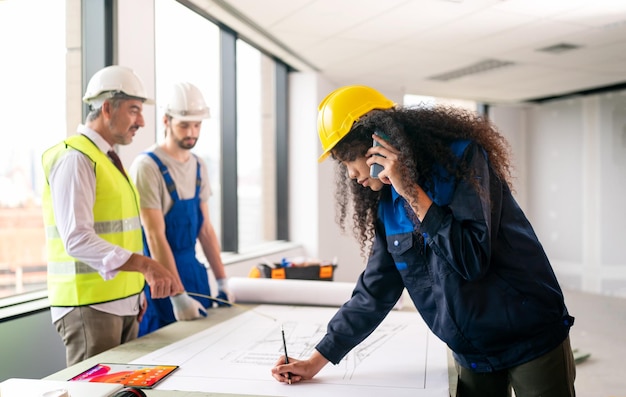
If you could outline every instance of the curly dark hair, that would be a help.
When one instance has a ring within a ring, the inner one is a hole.
[[[332,150],[331,155],[336,161],[336,221],[345,233],[350,215],[353,222],[352,231],[359,242],[364,255],[373,238],[379,199],[384,190],[376,191],[360,186],[356,181],[348,177],[347,169],[341,161],[352,161],[364,155],[372,145],[372,135],[376,129],[383,131],[392,145],[400,151],[400,160],[407,165],[404,178],[423,187],[433,184],[436,167],[443,167],[454,179],[473,181],[472,171],[467,164],[459,163],[458,157],[452,152],[451,145],[454,141],[463,140],[473,141],[483,148],[488,156],[488,160],[496,176],[512,188],[512,183],[509,144],[490,121],[474,112],[459,108],[448,106],[429,107],[424,105],[415,107],[397,107],[392,109],[371,111],[355,122],[350,131]]]

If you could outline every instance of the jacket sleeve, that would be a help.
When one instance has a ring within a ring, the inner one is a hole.
[[[464,152],[462,160],[468,164],[473,173],[474,184],[467,180],[457,181],[450,203],[446,205],[433,203],[422,222],[422,231],[426,233],[425,237],[429,247],[440,258],[454,271],[468,281],[480,279],[486,274],[489,268],[491,257],[492,234],[496,237],[501,201],[502,184],[491,171],[484,151],[475,144],[470,144]],[[492,217],[495,222],[496,231],[492,229]]]
[[[384,229],[380,222],[376,228],[376,234],[370,255],[367,262],[366,268],[360,276],[354,289],[350,300],[344,304],[329,322],[326,335],[315,348],[332,363],[337,364],[353,348],[369,336],[384,319],[400,297],[404,288],[404,285],[393,260],[387,250]]]

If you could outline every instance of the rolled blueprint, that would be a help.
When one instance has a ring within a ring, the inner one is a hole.
[[[347,282],[291,279],[230,277],[228,283],[230,291],[233,295],[235,303],[261,303],[280,304],[299,305],[332,306],[339,307],[349,299],[356,284]]]

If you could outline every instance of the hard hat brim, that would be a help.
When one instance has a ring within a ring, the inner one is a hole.
[[[329,149],[323,153],[322,154],[318,159],[318,163],[322,163],[324,161],[330,156],[332,147],[331,149]]]
[[[201,122],[209,118],[208,116],[204,117],[192,116],[183,116],[171,115],[167,114],[174,119],[182,121]]]
[[[114,97],[116,95],[111,95],[111,92],[102,92],[97,95],[93,96],[85,96],[81,99],[84,103],[91,104],[95,102],[99,102],[101,103],[105,101]],[[150,98],[139,97],[127,95],[125,93],[127,99],[139,100],[143,103],[149,105],[154,105],[155,101]]]

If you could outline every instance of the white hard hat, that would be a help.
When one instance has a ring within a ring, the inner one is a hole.
[[[152,104],[155,102],[147,96],[142,80],[137,76],[133,70],[127,67],[117,65],[113,65],[104,68],[95,73],[90,80],[87,86],[83,101],[90,104],[95,108],[99,108],[105,100],[114,96],[120,92],[128,96],[137,98],[148,104]]]
[[[210,111],[204,100],[203,96],[199,89],[193,84],[186,82],[181,82],[174,84],[167,104],[165,108],[165,113],[170,116],[185,121],[200,121],[210,117]]]

